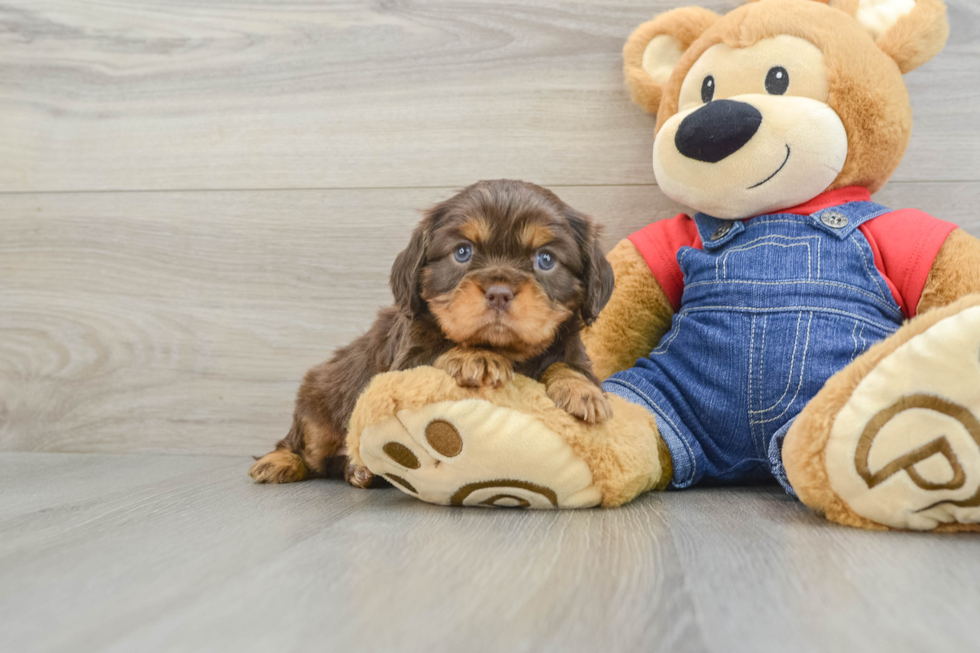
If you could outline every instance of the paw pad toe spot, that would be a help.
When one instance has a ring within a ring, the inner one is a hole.
[[[455,457],[461,453],[463,445],[463,440],[455,426],[444,420],[438,419],[430,422],[425,429],[425,437],[430,446],[438,453],[446,457]]]
[[[385,454],[391,459],[402,466],[412,470],[420,468],[420,462],[418,458],[409,448],[402,444],[397,442],[388,442],[382,448]]]
[[[414,494],[418,494],[418,493],[414,486],[409,482],[405,479],[399,476],[392,474],[385,474],[384,476],[391,482],[409,491]]]

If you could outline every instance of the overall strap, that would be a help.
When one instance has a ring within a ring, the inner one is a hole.
[[[843,241],[863,224],[892,210],[888,208],[870,201],[858,201],[827,208],[807,216],[807,220],[815,227]]]
[[[696,213],[694,218],[703,248],[710,251],[722,247],[743,232],[746,227],[743,221],[737,220],[722,220],[703,213]]]

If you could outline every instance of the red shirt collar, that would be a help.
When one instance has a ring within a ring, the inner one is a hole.
[[[852,202],[871,200],[871,194],[867,188],[856,186],[851,186],[825,192],[804,203],[797,206],[770,213],[770,215],[777,213],[786,214],[809,215],[830,207]]]

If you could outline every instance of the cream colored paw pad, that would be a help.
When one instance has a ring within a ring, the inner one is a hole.
[[[417,410],[402,410],[396,416],[361,431],[359,454],[372,473],[385,477],[401,490],[426,502],[444,505],[549,509],[591,507],[601,503],[601,494],[586,463],[575,455],[563,438],[539,421],[521,412],[499,407],[487,401],[474,399],[434,403]]]
[[[972,307],[941,321],[895,350],[864,379],[834,421],[826,451],[826,465],[832,488],[855,512],[872,520],[896,528],[929,530],[943,523],[980,523],[980,307]]]

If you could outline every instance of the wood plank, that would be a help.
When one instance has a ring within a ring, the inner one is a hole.
[[[0,47],[0,191],[398,187],[461,186],[480,178],[515,177],[550,185],[650,184],[653,120],[630,104],[621,79],[621,48],[628,33],[641,22],[678,4],[675,0],[643,0],[511,3],[246,1],[139,0],[123,3],[78,3],[72,0],[15,0],[0,7],[5,34]],[[980,70],[976,65],[980,9],[972,0],[949,0],[953,35],[944,54],[907,77],[916,116],[916,133],[896,180],[980,180],[980,126],[974,118]],[[739,4],[734,0],[709,0],[701,4],[724,12]]]
[[[971,536],[942,538],[931,534],[869,532],[829,524],[781,491],[745,488],[677,492],[661,497],[658,506],[670,528],[684,569],[686,584],[700,610],[708,649],[718,651],[904,651],[975,650],[978,632],[975,615],[980,602],[980,588],[966,580],[965,566],[977,555],[980,540]]]
[[[5,231],[0,250],[0,449],[38,451],[264,453],[288,428],[293,394],[305,370],[368,328],[378,308],[392,301],[387,286],[388,269],[418,218],[417,210],[452,194],[450,188],[401,191],[145,193],[0,196]],[[657,213],[671,213],[677,208],[649,187],[566,192],[579,207],[611,216],[608,243],[645,224]]]
[[[0,450],[38,451],[263,454],[288,428],[293,396],[304,371],[368,327],[377,308],[390,301],[386,273],[418,216],[416,210],[451,194],[451,189],[270,192],[99,193],[0,196],[5,231],[0,248]],[[652,186],[557,189],[571,204],[592,213],[607,225],[607,245],[650,222],[681,210]],[[980,233],[975,207],[980,199],[980,183],[890,185],[879,197],[894,206],[917,206]]]
[[[251,485],[244,473],[249,459],[184,456],[124,456],[0,453],[0,497],[23,510],[0,518],[0,637],[10,651],[240,651],[288,653],[325,645],[330,650],[389,651],[717,651],[721,652],[973,650],[980,593],[973,577],[978,541],[971,537],[872,533],[830,525],[775,488],[704,490],[652,494],[622,509],[554,513],[442,508],[423,504],[394,490],[360,491],[326,480],[276,487]],[[104,482],[110,469],[121,470],[114,484]],[[51,473],[57,468],[65,473],[59,484]]]

